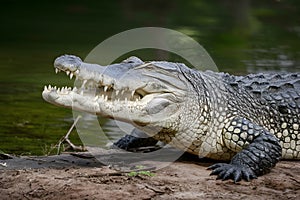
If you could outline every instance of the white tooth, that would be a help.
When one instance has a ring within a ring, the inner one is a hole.
[[[104,86],[104,92],[106,92],[108,88],[108,86]]]
[[[72,88],[70,87],[68,87],[68,91],[71,91]]]
[[[57,93],[60,93],[61,88],[58,88],[57,91]]]
[[[95,96],[94,101],[98,100],[99,96]]]
[[[135,92],[136,91],[132,91],[131,96],[133,97]]]
[[[77,91],[77,87],[74,87],[72,91],[76,92]]]
[[[82,86],[83,88],[87,82],[87,80],[84,80]]]
[[[56,75],[59,71],[56,67],[55,70]]]
[[[119,93],[119,90],[116,90],[116,97]]]
[[[52,88],[50,84],[48,87],[48,90],[51,90]]]
[[[102,93],[101,98],[104,99],[104,94],[103,95]]]
[[[125,91],[126,90],[121,90],[121,95],[123,95]]]
[[[125,102],[129,101],[128,100],[126,96],[125,98]]]
[[[83,95],[83,90],[81,90],[80,95]]]
[[[75,72],[77,75],[79,72],[78,68]]]
[[[74,74],[72,73],[70,73],[70,79],[72,79]]]
[[[69,75],[70,73],[70,71],[66,71],[66,74]]]
[[[105,99],[106,102],[108,100],[108,96],[106,94]]]
[[[118,102],[121,100],[118,98],[117,101]]]
[[[57,86],[54,86],[54,89],[57,90]]]
[[[47,90],[48,90],[46,85],[45,87],[44,85],[44,91]]]
[[[136,102],[140,101],[138,100],[140,99],[136,98]]]

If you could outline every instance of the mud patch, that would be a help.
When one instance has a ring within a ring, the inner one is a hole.
[[[215,180],[215,176],[209,176],[210,172],[205,168],[213,163],[206,162],[194,161],[182,159],[163,169],[154,172],[155,176],[152,177],[140,174],[133,176],[129,176],[128,173],[121,173],[101,164],[97,164],[90,158],[83,158],[84,160],[77,158],[68,164],[67,159],[73,157],[69,155],[63,155],[64,165],[61,159],[58,163],[52,160],[52,166],[46,166],[35,168],[31,168],[27,162],[27,169],[14,168],[10,168],[8,164],[9,160],[0,160],[2,164],[6,162],[6,167],[2,166],[0,172],[0,187],[1,199],[130,199],[237,199],[300,199],[300,161],[281,161],[270,173],[250,182],[240,182],[236,185],[231,181],[223,181]],[[43,163],[46,159],[43,157],[39,162]],[[58,161],[61,157],[59,156],[54,158]]]

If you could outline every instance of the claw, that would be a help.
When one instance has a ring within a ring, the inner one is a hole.
[[[242,177],[241,174],[242,176],[242,172],[240,171],[236,171],[233,176],[234,176],[233,179],[236,184],[238,182],[241,181]]]
[[[222,177],[223,175],[222,180],[226,180],[233,176],[233,178],[235,173],[234,168],[230,168],[229,170],[225,171],[225,175],[223,172]]]
[[[216,163],[218,164],[214,164],[208,167],[207,169],[209,170],[213,170],[222,166],[222,163]]]
[[[219,179],[226,180],[231,179],[236,183],[242,180],[243,179],[247,181],[249,181],[252,179],[256,178],[256,176],[254,172],[249,168],[248,167],[239,165],[222,163],[217,163],[219,164],[215,164],[207,168],[213,170],[210,175],[217,175],[217,179]]]
[[[220,168],[216,168],[218,169],[214,169],[211,173],[210,175],[217,175],[222,172],[222,169]]]

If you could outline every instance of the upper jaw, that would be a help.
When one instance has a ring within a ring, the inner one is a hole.
[[[164,91],[152,91],[146,78],[143,78],[139,72],[132,75],[128,73],[133,67],[138,65],[140,67],[149,65],[149,63],[146,64],[136,57],[131,57],[119,64],[115,64],[107,66],[102,66],[95,64],[84,63],[79,57],[71,55],[64,55],[57,58],[54,63],[55,73],[63,71],[71,78],[76,77],[75,85],[74,89],[66,87],[64,88],[48,87],[50,86],[44,88],[45,94],[49,91],[57,92],[60,95],[67,95],[71,91],[78,93],[81,95],[89,95],[93,94],[103,98],[105,100],[109,100],[113,99],[117,100],[134,101],[142,99],[146,95],[150,93],[164,93]],[[150,86],[154,87],[152,82]],[[91,87],[92,91],[89,91]]]
[[[134,107],[139,108],[140,111],[146,108],[146,104],[161,93],[149,94],[143,88],[147,85],[142,82],[131,84],[128,81],[125,87],[120,80],[118,80],[108,75],[115,73],[118,77],[118,73],[123,75],[125,70],[133,65],[130,59],[126,60],[122,65],[115,64],[114,66],[110,66],[110,68],[93,64],[83,63],[81,59],[75,56],[65,55],[57,58],[54,63],[55,71],[57,73],[63,70],[71,79],[76,76],[75,86],[74,88],[66,87],[60,88],[49,86],[45,86],[42,95],[45,100],[53,104],[64,106],[95,113],[102,115],[109,115],[113,111],[115,115],[118,112],[122,112],[126,109],[129,110]],[[134,59],[138,64],[143,64],[141,60]],[[118,72],[113,72],[114,68]],[[124,65],[130,65],[125,68]],[[111,110],[107,110],[108,107]]]
[[[42,95],[45,100],[53,104],[85,111],[88,112],[117,119],[127,122],[130,115],[130,120],[149,123],[157,120],[148,116],[156,114],[173,102],[172,101],[176,98],[176,94],[159,91],[153,93],[146,90],[147,83],[140,80],[138,81],[129,78],[121,79],[123,74],[136,65],[140,66],[144,64],[140,59],[135,64],[130,61],[119,64],[116,64],[106,67],[94,64],[83,63],[80,58],[74,56],[64,55],[56,59],[54,63],[56,73],[63,71],[71,78],[76,77],[75,85],[74,89],[69,87],[58,88],[50,86],[44,88]],[[168,108],[173,108],[172,106]]]

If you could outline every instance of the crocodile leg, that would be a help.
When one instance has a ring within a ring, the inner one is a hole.
[[[154,146],[158,141],[153,138],[148,136],[143,132],[136,128],[134,128],[130,135],[126,135],[113,144],[115,146],[122,149],[127,150],[128,150],[141,147]]]
[[[231,123],[226,129],[223,136],[223,140],[227,148],[233,151],[238,153],[234,156],[229,164],[225,163],[218,163],[211,166],[208,168],[213,170],[211,175],[218,175],[218,179],[226,180],[227,179],[233,179],[236,183],[242,179],[248,180],[255,178],[260,175],[267,173],[280,160],[281,156],[281,147],[277,138],[273,135],[263,128],[243,118],[235,118]]]

